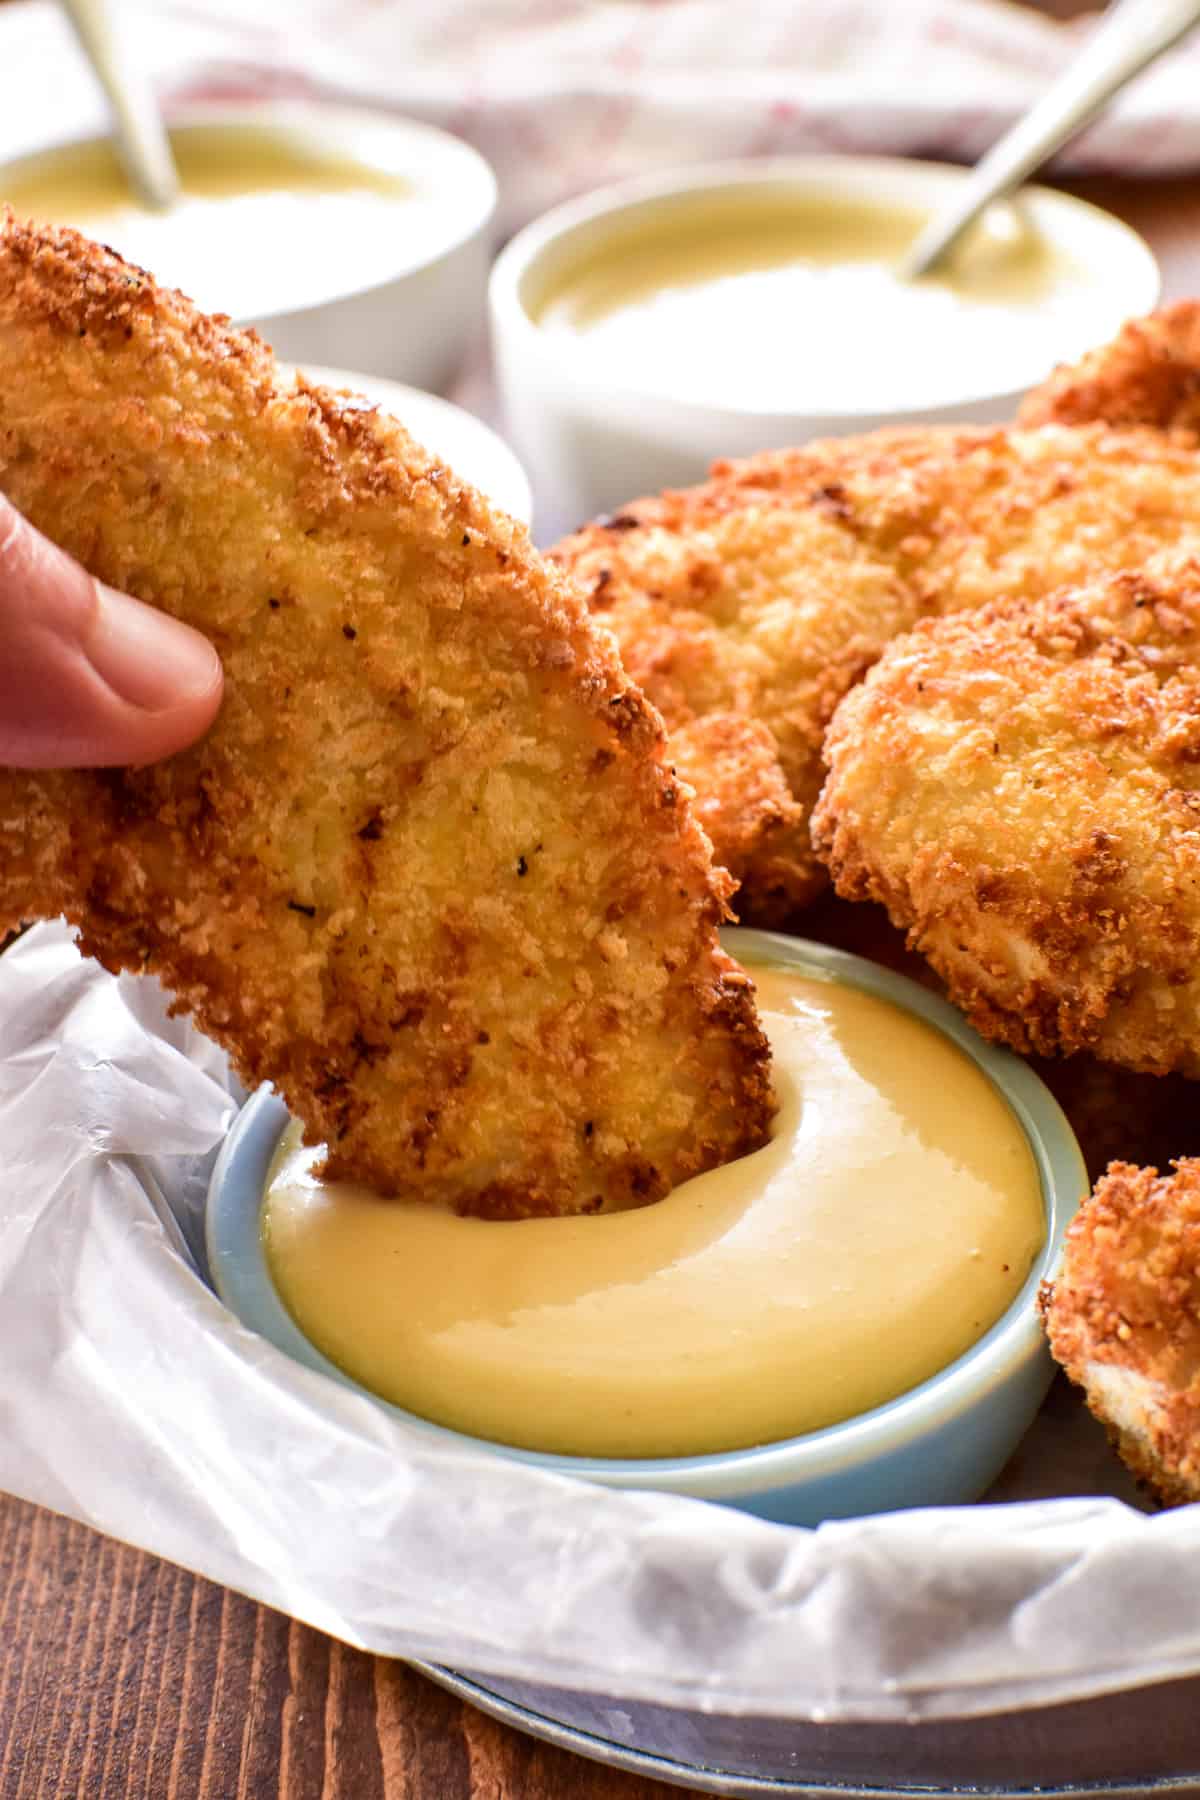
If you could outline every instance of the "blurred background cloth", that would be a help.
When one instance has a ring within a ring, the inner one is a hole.
[[[370,103],[440,124],[476,144],[501,178],[501,227],[509,231],[550,204],[603,182],[667,165],[747,155],[857,151],[974,160],[1048,84],[1092,25],[1088,17],[1059,22],[1012,0],[255,0],[251,7],[238,0],[113,0],[113,10],[168,100],[319,97]],[[0,7],[0,155],[105,120],[103,103],[53,0],[16,0]],[[1200,33],[1143,77],[1053,165],[1057,174],[1167,174],[1200,168]]]

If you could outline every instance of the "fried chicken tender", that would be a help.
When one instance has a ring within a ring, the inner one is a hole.
[[[838,708],[826,743],[830,774],[813,820],[814,838],[843,897],[878,900],[942,977],[952,998],[983,1033],[1020,1051],[1053,1054],[1085,1049],[1132,1070],[1200,1076],[1200,562],[1167,556],[1147,568],[1039,601],[1009,600],[966,616],[926,622],[891,647],[866,681]]]
[[[698,793],[716,857],[742,885],[735,909],[747,921],[784,925],[819,893],[827,879],[809,840],[808,821],[822,784],[821,744],[834,709],[892,641],[926,616],[974,610],[1009,593],[1037,597],[1109,570],[1138,567],[1154,552],[1191,535],[1200,545],[1200,453],[1151,430],[1119,432],[1092,425],[1021,432],[913,429],[833,441],[716,466],[706,485],[639,501],[566,540],[551,554],[586,586],[593,614],[616,634],[625,666],[665,717],[671,756]]]
[[[154,768],[0,775],[0,924],[62,912],[83,927],[82,945],[109,968],[153,971],[253,1084],[271,1078],[314,1140],[329,1144],[329,1173],[492,1217],[546,1214],[650,1202],[682,1179],[757,1147],[772,1109],[767,1046],[756,1021],[752,984],[717,945],[728,886],[662,753],[663,728],[565,577],[539,560],[525,535],[364,403],[280,378],[267,348],[73,233],[24,225],[0,220],[0,485],[34,523],[102,579],[202,629],[218,647],[226,673],[223,712],[201,745]]]
[[[1150,426],[1166,431],[1200,434],[1200,301],[1186,300],[1126,324],[1115,339],[1084,356],[1077,364],[1060,366],[1022,405],[1018,421],[1026,428],[1050,424],[1079,425],[1101,420],[1117,427]]]
[[[1068,1230],[1061,1273],[1042,1291],[1041,1306],[1052,1353],[1071,1379],[1083,1389],[1090,1410],[1105,1424],[1123,1461],[1169,1505],[1200,1500],[1200,1159],[1179,1159],[1173,1174],[1160,1177],[1157,1169],[1114,1162]]]

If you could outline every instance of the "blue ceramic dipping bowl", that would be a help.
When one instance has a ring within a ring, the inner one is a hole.
[[[1053,1368],[1036,1313],[1037,1287],[1056,1270],[1066,1227],[1089,1185],[1072,1129],[1046,1087],[1019,1058],[985,1043],[948,1003],[906,978],[859,957],[818,944],[769,933],[731,929],[722,940],[736,958],[778,965],[810,978],[850,984],[915,1014],[947,1036],[976,1063],[1008,1103],[1026,1134],[1039,1171],[1046,1214],[1046,1241],[1021,1291],[1004,1314],[970,1349],[940,1372],[894,1400],[838,1425],[763,1446],[701,1456],[620,1460],[543,1454],[466,1437],[371,1397],[420,1432],[577,1477],[622,1487],[663,1490],[719,1502],[771,1519],[800,1525],[908,1507],[968,1503],[985,1492],[1032,1421],[1049,1384]],[[217,1160],[209,1191],[206,1228],[209,1263],[216,1291],[239,1320],[296,1360],[359,1392],[368,1392],[332,1364],[302,1333],[284,1307],[272,1282],[262,1240],[261,1211],[266,1178],[289,1114],[271,1088],[263,1088],[244,1106]]]

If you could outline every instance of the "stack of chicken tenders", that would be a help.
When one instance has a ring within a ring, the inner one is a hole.
[[[661,712],[717,857],[741,882],[735,905],[745,920],[827,934],[830,906],[812,906],[830,879],[844,900],[878,902],[978,1030],[1037,1061],[1075,1122],[1086,1152],[1136,1156],[1145,1144],[1177,1159],[1170,1174],[1113,1159],[1070,1232],[1063,1271],[1041,1298],[1050,1346],[1133,1468],[1166,1501],[1200,1499],[1200,1162],[1181,1153],[1200,1144],[1191,1079],[1200,1075],[1200,303],[1182,303],[1140,322],[1030,396],[1011,430],[896,430],[718,465],[702,487],[638,501],[562,543],[553,555],[586,584],[592,609],[616,633],[625,666]],[[895,956],[878,929],[846,932],[842,941]],[[1079,1057],[1060,1074],[1041,1058]]]
[[[0,216],[0,489],[97,576],[205,630],[223,655],[227,701],[204,743],[154,769],[0,774],[0,925],[65,912],[107,967],[155,971],[251,1081],[273,1079],[337,1174],[495,1218],[638,1205],[766,1140],[774,1099],[751,984],[716,939],[723,918],[845,938],[848,901],[880,903],[908,944],[871,922],[882,955],[917,955],[977,1028],[1050,1071],[1091,1157],[1113,1157],[1071,1230],[1062,1272],[1042,1301],[1050,1345],[1135,1470],[1168,1502],[1200,1498],[1200,1160],[1189,1160],[1192,1080],[1200,1076],[1200,307],[1187,302],[1140,322],[1032,395],[1012,429],[904,429],[716,465],[701,487],[633,501],[539,557],[525,536],[375,412],[277,372],[267,348],[75,234]]]

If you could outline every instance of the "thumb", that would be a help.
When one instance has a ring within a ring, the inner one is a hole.
[[[201,736],[214,719],[222,693],[222,672],[216,651],[198,631],[103,585],[40,534],[0,495],[0,764],[30,768],[140,764],[168,756]]]

